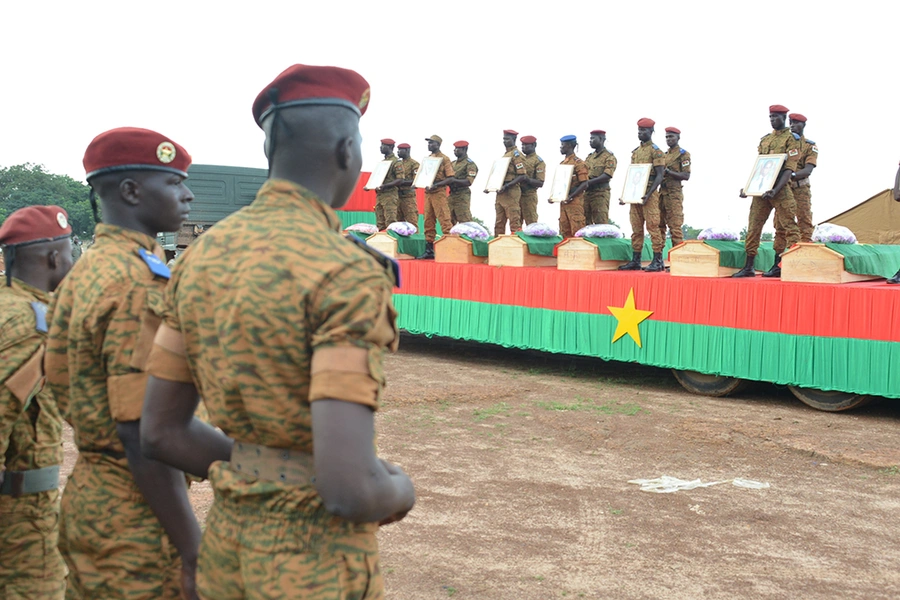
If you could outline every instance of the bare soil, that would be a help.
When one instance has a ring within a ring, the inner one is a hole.
[[[900,598],[900,526],[900,448],[897,444],[900,403],[885,401],[845,414],[814,412],[784,389],[757,383],[736,397],[718,399],[696,396],[683,391],[668,371],[640,366],[534,353],[434,339],[404,337],[401,351],[387,360],[388,387],[377,420],[379,455],[402,465],[417,484],[417,506],[404,521],[381,529],[380,538],[388,598],[397,600],[464,599],[544,600],[554,598],[667,599],[727,598],[886,599]],[[768,489],[743,489],[729,483],[666,494],[645,493],[628,480],[665,476],[705,482],[743,478],[771,484]],[[209,487],[202,483],[193,487],[192,500],[202,517],[210,503]]]

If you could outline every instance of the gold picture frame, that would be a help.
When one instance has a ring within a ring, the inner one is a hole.
[[[551,202],[560,202],[565,201],[568,197],[575,165],[567,164],[561,164],[556,169],[551,187],[551,194],[549,200]]]
[[[437,173],[443,163],[443,158],[429,156],[422,159],[420,166],[413,183],[413,187],[418,188],[427,188],[432,186],[436,178]]]
[[[383,184],[388,173],[393,163],[391,160],[384,160],[376,164],[369,177],[363,189],[366,190],[373,190]]]
[[[485,192],[497,192],[503,187],[505,178],[512,157],[502,157],[495,160],[492,165],[485,187]]]
[[[653,170],[653,165],[649,163],[639,163],[635,164],[630,164],[626,172],[622,192],[620,196],[620,200],[625,203],[632,204],[643,204],[643,197],[646,193],[647,188],[651,173]]]
[[[747,183],[744,188],[744,194],[748,196],[761,196],[765,193],[773,189],[786,159],[787,154],[768,154],[764,155],[758,155],[748,178]]]

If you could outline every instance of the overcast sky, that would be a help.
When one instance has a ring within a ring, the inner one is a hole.
[[[473,189],[473,213],[492,223],[494,195],[481,194],[492,161],[503,153],[502,130],[508,127],[538,137],[538,152],[548,164],[548,180],[560,160],[559,137],[577,134],[580,158],[589,153],[588,132],[596,127],[608,131],[607,145],[620,161],[612,192],[617,197],[632,149],[638,145],[636,120],[647,116],[658,122],[654,142],[665,149],[664,126],[682,129],[682,146],[693,154],[692,179],[685,186],[685,221],[693,226],[746,226],[749,203],[736,195],[749,176],[760,137],[769,132],[768,105],[778,103],[809,117],[806,133],[821,149],[819,165],[812,176],[814,220],[820,222],[892,185],[900,158],[897,61],[900,2],[879,2],[776,4],[756,2],[466,2],[462,3],[290,2],[6,2],[3,9],[0,167],[31,162],[82,180],[82,152],[96,133],[118,126],[155,128],[187,147],[196,163],[265,167],[261,134],[250,114],[255,95],[284,68],[295,63],[338,65],[358,70],[372,84],[371,104],[361,123],[366,171],[381,159],[378,140],[384,136],[411,143],[417,160],[426,154],[425,136],[442,135],[444,152],[452,157],[452,141],[465,138],[481,171]],[[550,184],[539,194],[541,219],[556,222],[559,207],[546,204]],[[614,205],[610,217],[629,231],[627,208]]]

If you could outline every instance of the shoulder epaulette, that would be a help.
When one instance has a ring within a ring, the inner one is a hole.
[[[514,156],[518,157],[519,155],[520,157],[520,154],[518,150],[514,150]]]
[[[680,154],[685,154],[686,152],[686,150],[682,148],[680,150]]]
[[[162,260],[152,253],[143,248],[139,248],[138,254],[148,267],[150,271],[154,276],[158,276],[168,280],[171,276],[171,272],[167,265]]]
[[[393,277],[393,282],[395,287],[400,287],[400,272],[399,263],[395,260],[372,247],[365,242],[352,235],[348,234],[343,237],[351,242],[374,258],[384,269],[389,269]]]
[[[35,316],[35,330],[42,333],[48,333],[48,327],[46,317],[48,306],[40,301],[34,301],[30,303]]]
[[[816,143],[812,140],[808,138],[806,138],[806,142],[811,145],[816,145]]]
[[[795,140],[800,140],[800,135],[797,134],[793,132],[791,132]]]
[[[636,147],[632,152],[636,151],[637,150],[641,147],[639,146],[640,147]]]
[[[659,147],[654,143],[652,143],[652,148],[655,150],[659,150]]]
[[[542,158],[539,155],[537,158],[538,162],[544,162]]]
[[[469,158],[467,156],[467,162],[472,163],[473,161]]]

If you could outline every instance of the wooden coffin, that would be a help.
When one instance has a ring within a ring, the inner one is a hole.
[[[557,258],[531,254],[525,241],[514,235],[505,235],[496,237],[488,243],[488,264],[492,266],[533,267],[549,267],[557,265]]]
[[[816,243],[799,243],[782,254],[781,261],[781,281],[813,283],[829,283],[836,284],[879,279],[879,275],[860,275],[848,272],[844,268],[844,257],[839,253],[828,248],[824,244]]]
[[[457,235],[445,235],[436,241],[434,245],[435,258],[435,262],[442,263],[473,264],[482,264],[488,262],[488,257],[480,256],[476,256],[473,251],[473,243],[469,240]]]
[[[738,271],[738,268],[724,267],[720,266],[719,250],[700,240],[688,240],[669,250],[668,259],[670,270],[670,275],[684,277],[702,277],[706,278],[729,277]]]

